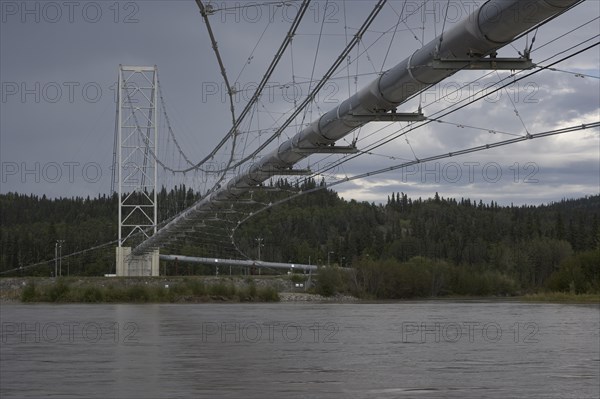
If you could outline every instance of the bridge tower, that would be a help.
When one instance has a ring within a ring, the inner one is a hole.
[[[159,256],[158,249],[154,249],[142,255],[137,256],[131,255],[131,247],[155,234],[157,227],[157,141],[158,135],[157,112],[157,87],[158,79],[156,66],[119,66],[115,148],[119,203],[118,210],[118,246],[116,250],[116,276],[157,276],[159,272]]]

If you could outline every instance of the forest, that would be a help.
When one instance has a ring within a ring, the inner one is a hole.
[[[274,190],[256,191],[254,199],[261,202],[273,202],[299,190],[312,192],[292,199],[258,214],[235,231],[235,241],[240,250],[250,258],[258,258],[257,236],[261,238],[261,259],[269,261],[307,263],[323,266],[319,273],[319,289],[325,294],[344,292],[372,298],[401,298],[453,295],[513,295],[544,290],[575,293],[600,293],[600,195],[535,206],[500,206],[495,202],[486,203],[465,198],[445,198],[433,192],[431,198],[410,198],[406,193],[390,193],[386,203],[380,204],[344,200],[335,192],[312,180],[307,180],[300,186],[293,186],[283,179],[270,184]],[[63,259],[61,267],[70,275],[101,275],[114,272],[114,249],[116,245],[118,196],[103,195],[93,198],[66,198],[50,199],[40,196],[10,193],[0,195],[0,276],[30,275],[49,276],[54,272],[55,240],[65,240],[62,249],[63,255],[106,244],[99,249]],[[183,185],[168,191],[164,188],[158,193],[161,219],[171,217],[201,197]],[[235,257],[226,245],[196,238],[184,242],[179,249],[188,255]],[[167,263],[160,268],[170,274],[214,274],[210,266],[187,268]]]

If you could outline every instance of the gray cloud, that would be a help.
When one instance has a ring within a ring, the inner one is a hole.
[[[157,65],[170,116],[178,138],[192,159],[200,159],[219,141],[231,123],[222,81],[205,27],[194,1],[162,1],[121,3],[117,15],[109,2],[82,2],[70,22],[63,8],[63,17],[54,24],[50,8],[43,12],[44,2],[33,2],[28,6],[40,8],[38,23],[30,13],[21,22],[22,2],[5,2],[0,27],[0,81],[3,85],[0,118],[0,154],[4,169],[1,191],[32,192],[51,196],[95,195],[109,191],[115,111],[114,90],[118,64]],[[538,140],[442,162],[498,163],[507,175],[512,165],[537,164],[539,180],[535,185],[502,180],[492,184],[482,179],[463,183],[402,181],[396,172],[337,187],[346,197],[352,192],[356,199],[384,201],[392,190],[426,197],[437,191],[444,195],[535,203],[598,192],[598,131]],[[543,71],[502,92],[497,101],[484,100],[444,118],[449,122],[520,134],[525,130],[513,111],[515,107],[531,133],[599,119],[599,80],[556,71]],[[295,107],[284,84],[320,78],[345,45],[348,35],[353,35],[375,2],[335,2],[325,11],[323,2],[315,2],[293,41],[294,63],[288,52],[271,79],[273,84],[252,122],[243,127],[247,130],[265,129],[264,135],[247,134],[253,146],[266,138],[280,116]],[[303,122],[310,122],[374,78],[377,73],[396,64],[419,48],[424,15],[426,42],[443,28],[440,11],[435,2],[425,15],[418,11],[399,27],[390,46],[393,29],[381,34],[396,24],[403,2],[390,2],[351,57],[350,74],[343,68]],[[251,93],[252,85],[259,80],[293,19],[292,4],[284,17],[282,7],[263,8],[259,18],[253,8],[218,11],[210,19],[230,77]],[[412,151],[403,137],[374,151],[397,159],[368,154],[344,165],[337,173],[351,175],[399,163],[401,158],[424,157],[510,137],[452,125],[435,123],[407,135]],[[538,31],[535,49],[600,13],[598,2],[586,2]],[[541,60],[597,34],[597,26],[591,25],[533,52],[534,61]],[[556,68],[598,76],[599,59],[597,50],[581,54]],[[475,79],[479,72],[461,72],[424,94],[424,106],[450,92],[455,86]],[[356,133],[361,148],[403,126],[398,124],[375,133],[384,124],[373,124]],[[454,103],[446,100],[424,107],[427,116]],[[238,113],[250,96],[241,92],[235,105]],[[102,167],[100,180],[84,174],[92,172],[93,164]],[[63,177],[56,182],[49,174],[58,163]],[[6,14],[6,3],[18,6],[17,14]],[[313,156],[309,162],[322,164],[332,159]],[[92,22],[96,5],[103,11],[98,21]],[[404,107],[414,111],[420,100],[416,99]],[[237,4],[232,2],[213,2],[216,8]],[[498,80],[495,75],[480,82],[484,86]],[[465,15],[470,2],[457,2]],[[416,10],[422,2],[415,0],[406,6]],[[503,52],[513,57],[516,52],[509,45]],[[525,38],[514,45],[518,49],[524,48]],[[309,84],[298,86],[305,96]],[[290,128],[284,135],[291,136],[298,128]],[[322,26],[324,34],[320,42],[317,34]],[[171,161],[177,163],[179,158],[171,154]],[[63,90],[57,101],[56,88]],[[81,14],[87,3],[89,14]],[[217,94],[206,92],[217,86]],[[79,178],[68,178],[71,171]],[[8,174],[16,164],[18,171]],[[320,50],[315,63],[317,44]]]

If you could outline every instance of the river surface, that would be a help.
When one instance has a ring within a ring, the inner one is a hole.
[[[260,304],[109,304],[93,305],[5,304],[1,305],[0,398],[9,398],[336,398],[600,398],[600,308],[596,305],[575,305],[473,301],[418,301],[414,302],[351,304],[294,303]]]

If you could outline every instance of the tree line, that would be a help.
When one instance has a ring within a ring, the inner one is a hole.
[[[272,203],[294,192],[321,189],[298,197],[262,212],[236,230],[234,238],[239,248],[252,259],[258,256],[257,237],[262,238],[261,259],[270,261],[308,263],[331,267],[353,268],[353,272],[329,279],[349,291],[362,292],[374,297],[415,296],[474,293],[479,289],[489,293],[505,294],[547,288],[559,291],[598,292],[600,283],[600,232],[599,221],[600,199],[598,195],[535,206],[501,206],[495,201],[486,203],[465,198],[444,198],[435,192],[430,199],[411,198],[405,193],[391,193],[386,203],[380,204],[343,200],[338,194],[311,178],[300,184],[292,184],[284,179],[269,183],[273,190],[258,190],[252,195],[255,202]],[[0,195],[0,272],[53,259],[56,239],[64,239],[63,255],[117,239],[117,195],[50,199],[40,196],[9,193]],[[114,271],[114,245],[102,251],[94,251],[66,260],[70,274],[99,275]],[[193,190],[182,185],[168,191],[164,188],[158,193],[159,214],[162,220],[173,216],[200,198]],[[182,246],[183,254],[214,256],[205,244],[191,239]],[[47,276],[54,270],[52,261],[21,272]],[[195,267],[193,273],[212,273],[211,267]],[[414,292],[406,287],[407,281],[413,281],[412,287],[422,287]],[[190,272],[189,268],[178,267],[177,273]],[[168,272],[174,273],[173,265],[163,265]]]

